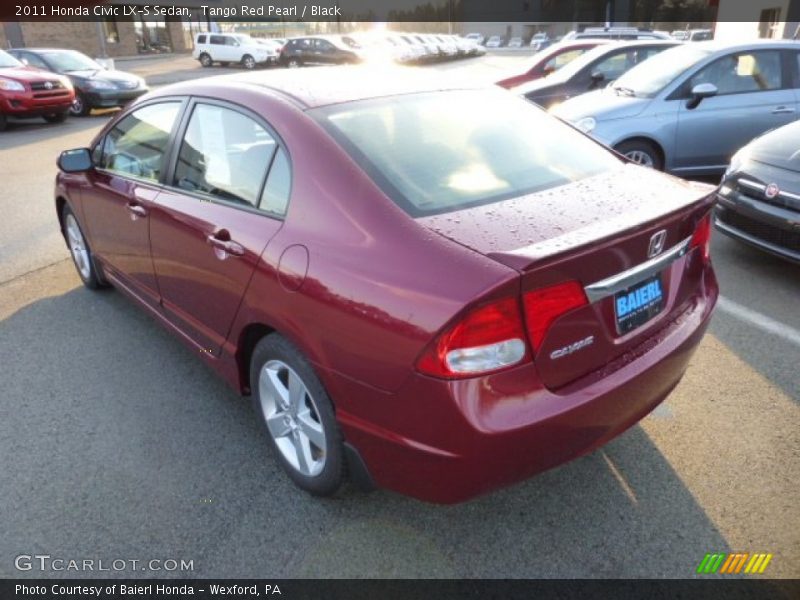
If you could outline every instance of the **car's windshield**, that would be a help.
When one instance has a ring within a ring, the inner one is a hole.
[[[373,99],[319,108],[311,112],[398,206],[414,217],[443,213],[511,198],[570,183],[620,166],[621,162],[610,152],[528,102],[504,91],[492,89],[423,93],[395,98]]]
[[[76,51],[55,51],[53,52],[42,52],[41,55],[48,64],[57,72],[68,72],[86,70],[102,70],[101,66],[90,58]]]
[[[24,65],[21,62],[11,55],[0,49],[0,68],[7,68],[20,67]]]
[[[634,67],[624,74],[612,84],[612,89],[621,90],[627,94],[639,97],[653,97],[689,68],[712,53],[711,49],[698,48],[697,46],[680,46],[666,50],[656,55],[645,62]]]

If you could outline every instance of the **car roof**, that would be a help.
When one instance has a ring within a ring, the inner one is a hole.
[[[241,85],[251,88],[256,87],[283,97],[304,110],[330,105],[390,96],[448,90],[490,88],[495,87],[485,83],[472,83],[462,79],[443,78],[440,73],[424,73],[401,68],[392,69],[360,66],[342,66],[337,68],[301,69],[291,69],[271,71],[259,71],[217,76],[179,83],[160,88],[158,95],[193,94],[197,93],[208,94],[209,88],[223,90],[230,89],[232,85]]]
[[[715,40],[711,40],[696,42],[692,42],[692,47],[706,48],[714,52],[723,51],[741,51],[765,49],[775,48],[780,49],[795,49],[800,50],[800,42],[791,40],[764,39],[764,40],[745,42],[726,42]]]
[[[34,53],[55,52],[76,52],[80,53],[82,52],[72,49],[65,48],[47,47],[24,47],[20,48],[13,48],[8,50],[9,52],[14,51],[25,51]]]

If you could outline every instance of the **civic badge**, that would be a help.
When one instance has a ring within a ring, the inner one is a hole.
[[[765,187],[765,197],[768,199],[774,199],[781,191],[777,184],[771,183]]]
[[[647,256],[650,258],[655,257],[663,251],[666,238],[666,230],[660,230],[651,236],[649,243],[648,252]]]

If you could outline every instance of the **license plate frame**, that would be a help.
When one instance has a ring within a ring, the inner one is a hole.
[[[660,273],[638,282],[622,291],[615,293],[613,297],[615,322],[618,335],[625,335],[644,325],[662,312],[665,302],[663,282]]]

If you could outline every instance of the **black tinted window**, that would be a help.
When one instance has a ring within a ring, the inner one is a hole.
[[[180,102],[175,101],[149,105],[137,110],[120,120],[106,135],[100,167],[119,174],[132,176],[154,181],[159,181],[171,131],[180,108]]]
[[[206,42],[206,36],[204,35],[199,35],[197,39],[197,43],[201,44],[205,44]]]
[[[210,35],[210,43],[212,44],[223,45],[225,44],[225,40],[223,36],[212,35],[211,37]]]
[[[198,104],[193,112],[181,146],[173,184],[182,189],[257,207],[262,185],[276,146],[275,140],[264,128],[251,118],[234,110],[214,105]]]
[[[281,216],[285,215],[286,209],[288,204],[291,185],[291,171],[289,161],[283,149],[279,148],[270,169],[265,187],[260,200],[259,208],[274,215]]]

